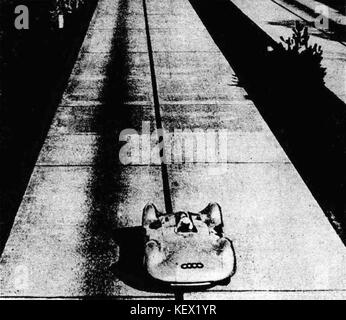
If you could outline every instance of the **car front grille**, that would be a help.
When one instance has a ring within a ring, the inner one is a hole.
[[[199,263],[185,263],[181,265],[181,268],[184,269],[200,269],[204,268],[204,267],[203,263],[197,262]]]

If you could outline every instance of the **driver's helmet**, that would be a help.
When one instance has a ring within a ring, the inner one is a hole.
[[[178,224],[177,225],[177,232],[193,232],[194,230],[194,225],[190,217],[186,212],[182,212],[180,215]]]

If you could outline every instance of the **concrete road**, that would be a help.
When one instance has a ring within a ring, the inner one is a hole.
[[[200,23],[191,23],[196,16],[188,1],[150,1],[149,12],[157,12],[155,18],[149,16],[152,38],[159,34],[162,41],[153,45],[163,124],[170,132],[167,138],[172,144],[177,143],[171,136],[174,129],[227,130],[227,160],[222,162],[171,164],[168,169],[174,210],[190,210],[201,209],[210,201],[218,201],[223,208],[227,232],[234,241],[238,257],[238,271],[229,287],[217,287],[210,293],[188,295],[187,298],[245,298],[334,297],[339,297],[345,293],[340,294],[346,287],[344,282],[345,248],[332,229],[324,215],[251,101],[247,99],[246,92],[237,83],[237,77]],[[161,52],[166,43],[171,43],[167,50]],[[187,24],[185,16],[193,17]],[[162,22],[158,28],[158,13]]]
[[[234,242],[238,260],[238,270],[228,287],[217,286],[207,291],[186,294],[185,299],[346,298],[346,249],[243,88],[239,84],[236,75],[218,49],[187,0],[146,0],[146,16],[142,0],[100,0],[67,88],[39,157],[6,247],[0,261],[0,296],[5,297],[13,296],[56,297],[108,296],[123,298],[173,299],[175,295],[149,284],[139,268],[141,236],[137,227],[141,222],[142,207],[151,200],[164,212],[171,203],[174,210],[199,211],[211,201],[219,202],[223,210],[226,233]],[[162,166],[156,149],[146,143],[148,127],[155,145],[155,128],[159,127],[160,119],[164,130],[166,164]],[[126,165],[118,159],[124,145],[130,146],[131,164]],[[128,143],[118,140],[123,129],[128,129]]]

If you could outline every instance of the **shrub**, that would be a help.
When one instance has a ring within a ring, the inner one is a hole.
[[[323,57],[323,51],[320,45],[315,44],[310,46],[309,41],[310,37],[308,32],[308,28],[297,23],[293,29],[293,36],[288,38],[280,37],[280,38],[283,43],[280,43],[281,54],[284,55],[285,61],[287,61],[287,67],[285,71],[287,72],[289,77],[293,77],[297,82],[314,83],[324,84],[324,79],[326,72],[325,68],[323,68],[321,64]]]
[[[77,10],[78,10],[79,7],[84,4],[85,0],[56,0],[55,3],[55,9],[58,14],[68,14],[72,13]]]

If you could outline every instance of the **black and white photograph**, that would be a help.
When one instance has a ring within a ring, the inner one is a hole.
[[[212,319],[218,312],[217,301],[244,300],[346,300],[346,0],[0,0],[0,300],[119,300],[128,302],[126,311],[131,320],[150,315],[154,319],[187,315]],[[167,301],[176,305],[155,305],[155,301]]]

